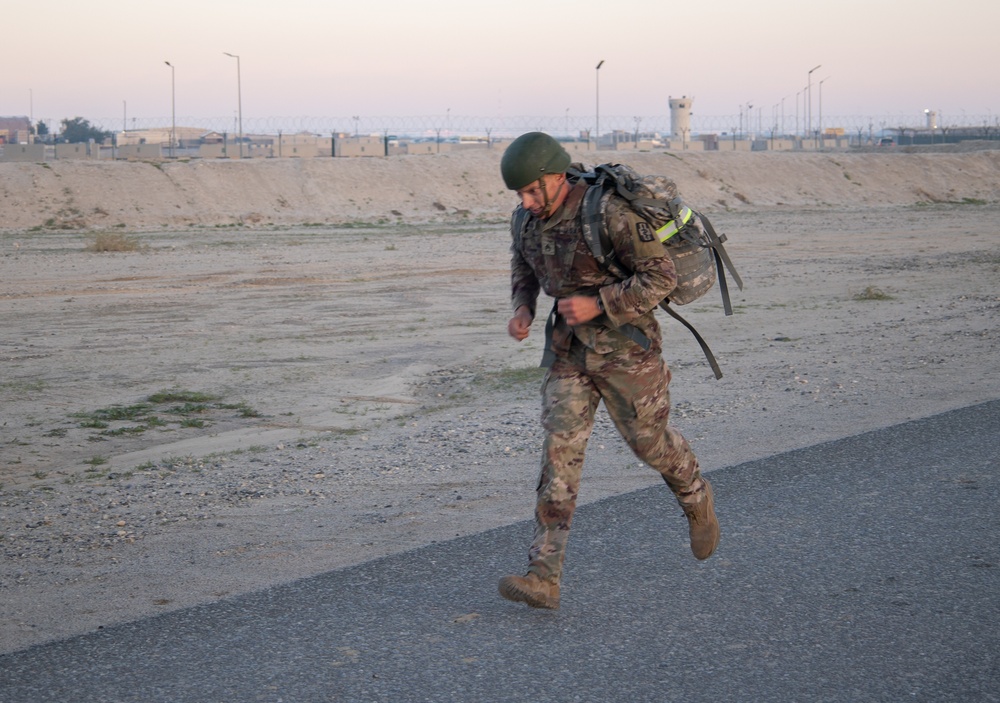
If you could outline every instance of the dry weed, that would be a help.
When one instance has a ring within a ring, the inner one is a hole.
[[[97,233],[86,247],[87,251],[98,252],[131,252],[140,250],[141,246],[137,238],[128,236],[120,233]]]

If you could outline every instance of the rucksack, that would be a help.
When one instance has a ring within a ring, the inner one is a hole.
[[[663,176],[650,175],[642,176],[626,165],[608,163],[586,171],[581,164],[572,164],[567,172],[571,182],[583,181],[589,185],[581,206],[581,223],[584,238],[595,259],[615,277],[624,280],[632,274],[616,257],[605,226],[607,203],[612,194],[618,195],[655,230],[675,266],[678,286],[658,305],[688,329],[699,343],[717,379],[722,379],[722,372],[709,346],[693,326],[671,307],[670,303],[684,305],[703,297],[718,280],[726,316],[731,315],[733,311],[725,274],[727,270],[741,291],[743,283],[723,245],[727,239],[725,234],[718,234],[707,217],[685,205],[679,196],[675,182]],[[652,342],[638,329],[629,323],[616,329],[647,350]],[[527,212],[519,208],[512,223],[513,231],[519,236],[527,222]]]
[[[598,262],[621,280],[632,275],[616,258],[605,227],[607,203],[612,193],[622,197],[634,211],[653,227],[674,264],[677,275],[677,287],[658,305],[688,329],[698,341],[717,379],[722,379],[722,372],[709,346],[693,326],[669,305],[684,305],[701,298],[718,281],[725,314],[732,315],[733,311],[725,274],[727,270],[741,291],[743,283],[723,245],[727,239],[725,234],[718,234],[707,217],[683,204],[674,180],[658,175],[641,176],[629,166],[609,163],[600,165],[588,172],[571,165],[568,176],[589,183],[581,208],[581,221],[584,238]],[[618,329],[647,349],[650,343],[639,330],[628,324]]]

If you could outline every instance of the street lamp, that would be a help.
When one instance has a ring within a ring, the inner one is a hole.
[[[240,159],[243,159],[243,136],[242,123],[241,90],[241,80],[240,57],[228,52],[223,52],[225,55],[236,59],[237,65],[238,91],[238,119]]]
[[[818,65],[807,72],[807,80],[808,108],[807,113],[807,123],[806,134],[808,135],[812,132],[811,113],[811,74],[822,66]]]
[[[172,159],[174,155],[174,145],[176,141],[175,94],[175,67],[168,61],[163,62],[171,68],[172,118],[170,153]]]
[[[795,128],[795,133],[796,137],[799,133],[800,125],[800,115],[799,117],[800,102],[799,98],[803,91],[796,91],[796,105]]]
[[[821,135],[823,131],[823,106],[822,99],[823,91],[822,93],[823,83],[831,77],[828,76],[819,82],[819,110],[818,131]]]
[[[602,58],[597,65],[595,71],[595,86],[596,108],[595,143],[595,150],[599,150],[599,141],[600,137],[599,120],[600,111],[599,106],[599,71],[605,61]]]

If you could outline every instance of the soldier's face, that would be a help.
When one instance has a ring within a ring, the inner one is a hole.
[[[559,208],[567,194],[565,174],[546,174],[540,179],[527,186],[516,191],[521,200],[521,205],[536,217],[546,219]]]

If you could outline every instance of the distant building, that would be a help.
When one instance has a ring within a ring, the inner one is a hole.
[[[174,128],[168,126],[156,128],[139,130],[131,130],[117,133],[117,145],[160,144],[169,146],[172,135],[175,136],[178,146],[200,144],[204,136],[217,134],[213,132],[208,132],[202,128],[178,126]]]
[[[8,144],[29,143],[32,132],[32,127],[30,119],[26,116],[20,116],[4,117],[0,116],[0,144]]]

